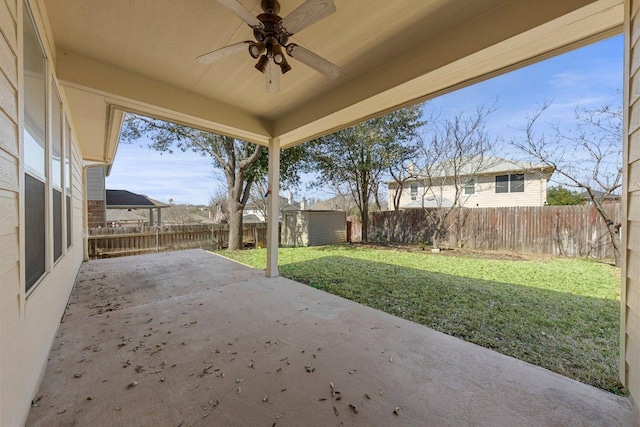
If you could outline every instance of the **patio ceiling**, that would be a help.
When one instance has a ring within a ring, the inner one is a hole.
[[[255,61],[247,54],[238,54],[208,66],[197,63],[196,56],[232,43],[252,39],[251,29],[214,0],[191,0],[185,3],[172,0],[41,0],[49,21],[51,51],[56,53],[56,74],[64,86],[85,160],[112,161],[123,111],[135,111],[267,145],[270,138],[279,138],[282,148],[297,144],[407,104],[412,103],[614,34],[622,31],[623,0],[473,0],[335,0],[337,12],[292,37],[292,41],[308,48],[341,67],[342,75],[331,81],[291,58],[292,71],[282,77],[280,93],[266,93],[263,75],[253,67]],[[282,0],[282,17],[301,4],[304,0]],[[260,13],[260,0],[240,0],[254,14]]]

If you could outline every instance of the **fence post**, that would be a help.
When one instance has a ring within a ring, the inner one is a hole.
[[[156,227],[155,239],[156,253],[159,253],[159,229],[160,228]]]
[[[213,250],[217,250],[215,242],[215,233],[214,231],[215,227],[216,226],[212,225],[211,230],[211,245]]]

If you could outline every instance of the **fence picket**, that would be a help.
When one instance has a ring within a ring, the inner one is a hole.
[[[204,225],[193,225],[150,227],[131,227],[97,228],[89,229],[88,244],[89,255],[90,259],[134,255],[145,253],[170,251],[197,247],[216,250],[227,246],[229,225]],[[266,247],[266,223],[246,225],[243,232],[243,243],[255,247]]]
[[[457,216],[454,212],[445,227],[449,230],[442,244],[451,247],[459,245],[472,249],[536,253],[569,256],[585,256],[606,259],[613,259],[613,251],[606,225],[598,213],[594,206],[546,206],[540,207],[466,208],[462,208],[463,225],[458,232],[455,223]],[[414,244],[431,241],[432,227],[424,210],[418,208],[412,210],[375,212],[371,214],[369,234],[371,241]],[[619,203],[611,203],[603,207],[616,223],[620,222],[622,214]],[[359,217],[349,217],[352,229],[352,239],[355,243],[361,239],[361,222]],[[456,235],[461,236],[461,241],[456,242]]]

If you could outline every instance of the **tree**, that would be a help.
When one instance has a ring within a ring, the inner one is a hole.
[[[512,145],[530,158],[556,169],[552,180],[564,186],[577,189],[585,192],[605,223],[613,249],[615,262],[619,266],[621,262],[619,236],[621,224],[608,214],[603,206],[603,202],[622,187],[622,142],[623,120],[622,106],[609,104],[590,108],[577,106],[574,111],[574,117],[571,123],[564,125],[552,123],[548,132],[539,132],[540,120],[551,104],[545,101],[528,119],[525,126],[521,130],[524,136],[512,140]]]
[[[249,203],[256,208],[266,221],[268,218],[268,200],[266,196],[268,189],[268,183],[265,177],[254,182],[249,197]],[[288,199],[278,196],[278,200],[279,212],[289,205]]]
[[[471,181],[473,177],[494,164],[498,160],[492,156],[497,140],[491,136],[486,129],[486,117],[496,110],[496,106],[487,107],[482,105],[472,114],[460,112],[444,120],[429,120],[433,124],[430,133],[424,136],[419,162],[420,168],[420,186],[422,190],[421,199],[423,208],[433,228],[432,243],[434,249],[440,249],[439,240],[445,233],[449,217],[455,212],[457,228],[457,241],[462,227],[463,217],[462,206],[474,191],[476,183]]]
[[[580,205],[585,204],[578,192],[567,189],[559,185],[550,187],[547,191],[547,203],[549,206],[572,205]]]
[[[395,147],[395,150],[388,154],[392,157],[388,162],[388,173],[394,183],[395,191],[390,190],[388,197],[392,198],[394,211],[399,211],[404,186],[412,179],[417,178],[418,174],[418,170],[415,166],[415,160],[419,153],[421,146],[419,142],[414,143],[410,143],[404,146]]]
[[[214,168],[222,170],[226,182],[227,196],[226,204],[229,227],[229,249],[237,250],[242,248],[243,210],[249,196],[253,184],[266,175],[268,168],[268,153],[264,147],[248,142],[156,119],[136,115],[128,114],[123,125],[122,142],[131,143],[145,137],[151,141],[149,147],[162,152],[173,153],[174,147],[184,152],[190,150],[212,159]],[[294,185],[298,183],[298,171],[305,152],[303,145],[281,151],[281,180]]]
[[[367,242],[369,207],[372,199],[380,206],[378,190],[379,184],[389,167],[390,163],[395,161],[393,154],[417,137],[417,130],[423,123],[420,119],[422,112],[420,104],[402,109],[312,141],[309,145],[311,163],[320,176],[316,183],[318,185],[330,184],[337,188],[345,186],[354,198],[362,221],[362,241]]]

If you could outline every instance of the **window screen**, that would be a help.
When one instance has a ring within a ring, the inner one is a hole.
[[[524,192],[524,174],[513,174],[515,175],[510,175],[511,180],[510,181],[510,191],[513,192]]]
[[[467,195],[471,195],[475,194],[475,179],[471,178],[473,179],[468,180],[465,185],[464,188],[464,194]]]
[[[508,193],[509,191],[509,175],[497,175],[496,178],[495,192],[498,193]]]
[[[66,214],[67,212],[66,221],[66,228],[67,226],[66,234],[67,248],[70,248],[72,244],[72,222],[71,218],[73,213],[72,210],[71,202],[71,198],[70,196],[66,196]]]
[[[70,160],[71,156],[71,128],[68,121],[65,116],[64,126],[65,124],[64,155],[64,177],[66,201],[66,236],[67,248],[70,248],[72,244],[72,215],[73,217],[71,197],[72,197],[71,168]]]
[[[53,217],[53,228],[54,250],[54,260],[58,260],[62,254],[62,193],[54,188],[52,197]]]
[[[417,200],[418,192],[418,183],[411,183],[410,188],[410,193],[412,202],[413,201]]]
[[[26,260],[25,264],[26,274],[26,290],[28,291],[38,280],[45,273],[45,184],[39,180],[27,174],[25,176],[25,250]]]

